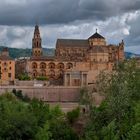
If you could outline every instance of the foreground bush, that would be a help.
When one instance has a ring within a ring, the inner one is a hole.
[[[64,117],[64,114],[58,106],[52,108],[47,104],[37,100],[37,99],[30,100],[29,102],[22,100],[23,96],[21,93],[19,95],[17,91],[14,90],[12,91],[16,93],[16,97],[14,94],[10,93],[6,93],[1,96],[0,97],[0,140],[52,140],[50,139],[57,140],[76,140],[78,139],[77,135],[70,126],[69,126]]]
[[[79,118],[80,114],[80,108],[78,106],[77,108],[72,110],[73,111],[68,112],[66,116],[67,116],[67,119],[70,124],[72,124]]]

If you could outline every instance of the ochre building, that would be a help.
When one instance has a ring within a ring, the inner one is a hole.
[[[4,48],[1,53],[0,58],[0,84],[2,85],[6,85],[13,84],[15,79],[15,60],[10,57],[9,54],[8,48]]]
[[[33,79],[40,76],[48,77],[50,84],[58,85],[73,86],[84,86],[95,83],[97,75],[103,70],[110,71],[112,71],[114,68],[119,62],[124,60],[124,43],[123,41],[117,45],[108,45],[105,38],[96,31],[96,33],[91,36],[87,39],[58,39],[56,44],[55,55],[52,57],[43,56],[42,42],[38,25],[35,26],[34,35],[32,41],[32,56],[28,62],[27,64],[27,68],[26,70],[28,73]]]

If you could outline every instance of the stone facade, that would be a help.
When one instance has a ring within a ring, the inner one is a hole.
[[[32,56],[29,61],[28,59],[26,70],[28,73],[33,79],[39,76],[45,76],[49,78],[50,83],[58,85],[73,86],[85,86],[89,84],[93,84],[96,80],[96,76],[98,75],[100,71],[104,70],[108,71],[112,71],[114,69],[115,65],[119,62],[124,60],[124,43],[123,41],[117,45],[108,45],[104,37],[102,36],[98,33],[97,32],[87,39],[83,40],[71,39],[58,39],[56,45],[55,55],[52,57],[43,56],[41,41],[41,39],[38,25],[35,26],[34,34],[32,42]]]
[[[11,84],[14,83],[15,77],[15,61],[11,58],[9,56],[8,48],[4,48],[2,51],[0,58],[0,75],[1,85],[7,85],[11,83]]]
[[[15,65],[15,78],[17,79],[22,75],[26,73],[26,70],[28,66],[27,63],[30,58],[31,57],[21,57],[17,59],[16,58]]]

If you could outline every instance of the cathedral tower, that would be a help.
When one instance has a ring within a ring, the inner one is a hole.
[[[32,56],[33,56],[37,57],[42,56],[42,46],[41,42],[42,42],[40,35],[39,26],[37,25],[35,26],[34,35],[32,41]]]
[[[98,33],[97,34],[97,30],[96,28],[96,33],[91,36],[88,38],[90,46],[105,46],[106,44],[106,42],[104,37]]]

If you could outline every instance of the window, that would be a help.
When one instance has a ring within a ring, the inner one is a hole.
[[[35,69],[37,68],[37,63],[35,62],[32,63],[32,68]]]
[[[11,78],[11,73],[8,73],[8,77]]]
[[[41,62],[40,67],[41,69],[45,69],[46,68],[46,64],[43,62]]]
[[[4,66],[8,65],[6,64],[8,63],[4,62]]]
[[[50,69],[54,69],[55,67],[55,63],[52,63],[52,62],[48,64]]]
[[[33,72],[33,77],[36,77],[37,75],[37,71],[35,69]]]
[[[9,67],[9,70],[11,70],[11,67]]]
[[[67,63],[67,69],[69,69],[73,68],[73,64],[71,63]]]
[[[57,67],[59,68],[57,69],[64,69],[64,64],[63,63],[59,63]]]

